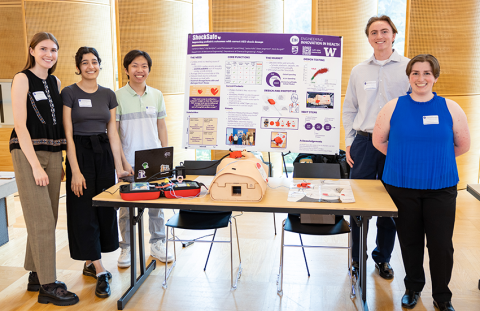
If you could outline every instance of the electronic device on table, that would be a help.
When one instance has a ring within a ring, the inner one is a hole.
[[[204,184],[196,181],[184,180],[180,178],[178,179],[170,179],[166,178],[163,182],[157,182],[153,183],[147,182],[136,182],[120,186],[120,195],[122,199],[127,201],[150,200],[158,199],[159,197],[174,198],[196,197],[200,194],[201,188]]]
[[[251,152],[243,151],[244,152],[236,151],[230,153],[229,157],[222,159],[221,163],[217,166],[217,172],[210,186],[210,195],[212,200],[219,201],[236,201],[257,202],[262,200],[266,191],[268,179],[267,173],[268,169],[267,165],[255,157]]]
[[[135,151],[135,155],[134,182],[145,182],[149,180],[152,176],[156,175],[157,179],[161,179],[162,177],[166,177],[171,175],[171,171],[173,168],[173,147],[165,147],[161,148]]]
[[[185,168],[181,166],[173,170],[169,169],[172,165],[173,147],[136,151],[135,182],[120,186],[120,194],[123,199],[129,201],[157,199],[162,196],[168,198],[182,198],[199,196],[202,186],[208,189],[205,185],[197,181],[183,180],[183,176]],[[212,200],[229,201],[261,201],[265,193],[268,180],[266,172],[267,166],[250,152],[244,151],[234,151],[219,160],[220,163],[217,167],[217,172],[210,186],[210,196]],[[148,183],[153,177],[161,177],[172,173],[176,172],[177,179],[165,178],[164,182]],[[150,163],[156,163],[155,165],[165,165],[164,169],[160,166],[160,170],[153,171],[151,176],[146,170],[150,167]],[[160,151],[163,155],[158,163],[159,153]],[[191,170],[201,170],[206,168],[190,169]]]

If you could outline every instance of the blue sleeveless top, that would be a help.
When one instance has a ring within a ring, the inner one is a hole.
[[[453,121],[444,98],[434,93],[434,97],[429,102],[416,102],[408,94],[399,98],[391,118],[389,138],[386,160],[382,179],[387,184],[398,187],[416,189],[441,189],[456,185],[459,180],[454,151],[453,126]]]

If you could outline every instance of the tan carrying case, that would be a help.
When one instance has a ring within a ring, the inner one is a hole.
[[[254,202],[261,201],[266,191],[268,179],[267,175],[268,167],[262,161],[258,159],[250,152],[242,151],[243,158],[226,158],[221,161],[217,168],[217,173],[210,186],[210,195],[212,200],[223,201],[245,201]]]

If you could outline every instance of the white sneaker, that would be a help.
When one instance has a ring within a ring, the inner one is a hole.
[[[166,255],[166,246],[165,242],[159,240],[156,242],[151,244],[151,256],[156,258],[160,260],[162,262],[166,262],[168,259],[168,263],[169,262],[173,261],[173,256],[170,252]]]
[[[126,268],[130,267],[131,263],[131,255],[130,246],[129,246],[125,248],[121,248],[121,253],[118,259],[117,265],[121,268]]]

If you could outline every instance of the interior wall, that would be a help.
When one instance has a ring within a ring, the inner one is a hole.
[[[74,74],[76,70],[74,56],[79,47],[84,46],[93,47],[97,50],[102,61],[101,66],[102,70],[98,78],[98,83],[103,86],[114,89],[115,85],[114,78],[114,65],[112,31],[112,18],[110,0],[102,0],[78,1],[74,0],[56,1],[49,1],[36,0],[32,1],[24,1],[27,42],[29,42],[35,33],[43,31],[52,33],[57,39],[60,47],[56,70],[54,74],[62,81],[62,88],[80,81],[80,77]]]
[[[181,145],[183,130],[184,97],[187,44],[188,34],[193,32],[193,21],[192,14],[193,4],[192,0],[123,0],[117,2],[118,25],[117,34],[117,43],[120,48],[119,62],[120,88],[128,82],[123,66],[123,58],[130,50],[137,49],[145,51],[151,56],[153,64],[147,82],[151,86],[160,90],[164,95],[166,103],[167,116],[165,120],[167,125],[169,144],[174,147],[174,165],[178,165],[180,161],[188,159],[195,159],[195,151],[190,149],[183,149]]]
[[[111,0],[90,0],[86,1],[78,0],[50,1],[38,0],[0,0],[0,79],[12,79],[14,74],[22,70],[25,65],[27,56],[27,46],[35,33],[43,31],[53,33],[57,39],[60,46],[57,67],[54,73],[61,81],[64,87],[79,81],[79,76],[75,75],[75,65],[74,56],[78,48],[82,46],[91,46],[97,49],[102,60],[102,71],[98,79],[100,85],[111,88],[115,87],[113,64],[114,60],[112,35],[113,31],[112,25]],[[4,125],[0,127],[0,170],[7,171],[13,171],[13,166],[11,160],[8,144],[12,126]]]
[[[211,23],[212,27],[211,32],[233,32],[256,33],[283,33],[283,0],[244,0],[240,1],[222,0],[211,0]]]
[[[16,73],[22,70],[26,62],[26,43],[23,16],[22,0],[16,0],[14,1],[0,1],[0,48],[0,74],[0,79],[12,79],[15,74]]]
[[[365,27],[370,17],[377,15],[377,0],[367,0],[361,1],[351,0],[343,1],[321,0],[313,0],[312,10],[314,10],[312,24],[312,33],[316,34],[336,36],[343,36],[343,53],[342,76],[342,94],[341,99],[342,107],[351,71],[353,67],[371,57],[373,53],[373,49],[368,42],[365,32]],[[340,135],[340,149],[345,150],[345,134],[342,121],[341,120]]]
[[[457,158],[457,162],[460,178],[459,188],[465,188],[467,183],[478,183],[480,147],[480,77],[479,73],[480,63],[478,52],[480,45],[480,3],[476,0],[465,0],[454,2],[443,0],[410,0],[407,13],[408,23],[408,29],[406,39],[406,54],[410,59],[416,55],[425,53],[434,55],[439,61],[441,68],[441,74],[433,90],[439,95],[452,99],[460,105],[466,114],[468,119],[471,137],[471,147],[469,152]]]

